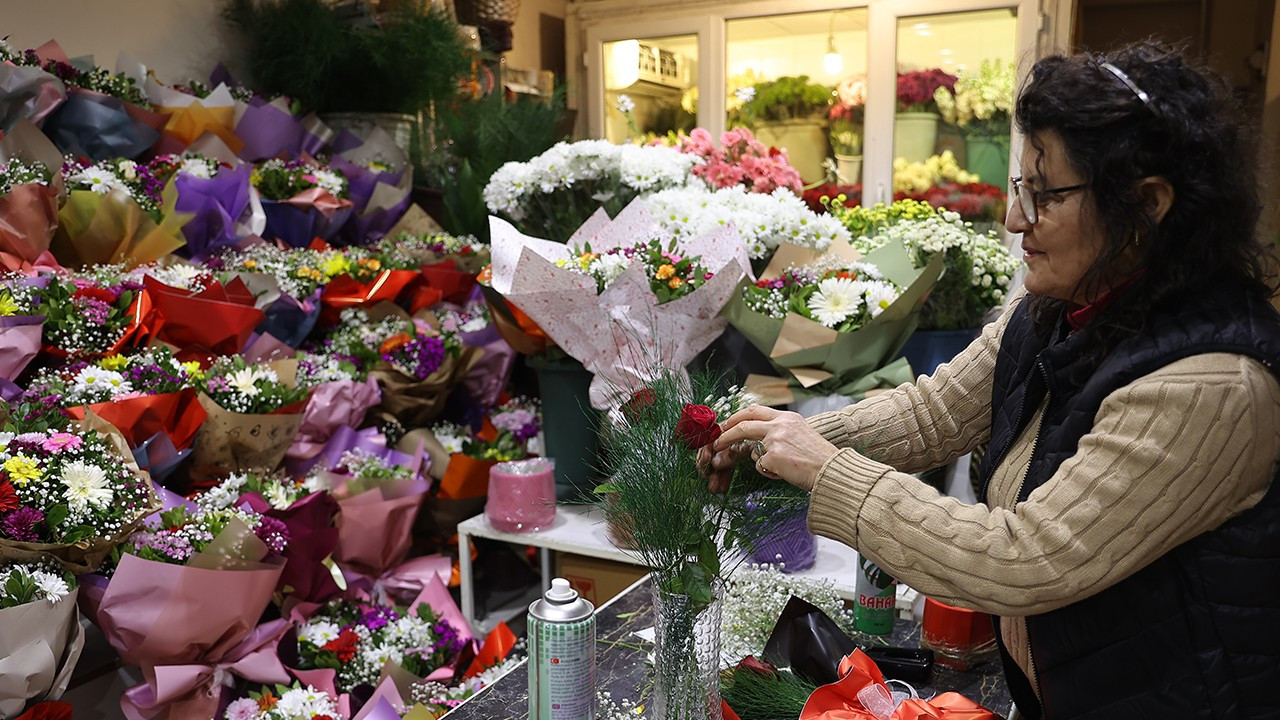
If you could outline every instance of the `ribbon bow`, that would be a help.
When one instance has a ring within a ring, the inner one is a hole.
[[[911,697],[893,707],[890,692],[878,667],[872,659],[860,650],[856,650],[840,661],[839,670],[842,676],[839,681],[819,687],[811,694],[800,715],[800,720],[998,720],[998,716],[975,702],[955,692],[943,693],[927,701]],[[887,709],[882,706],[880,700],[890,703]]]
[[[211,717],[216,714],[223,688],[233,685],[235,676],[257,683],[284,683],[289,681],[289,675],[277,656],[276,645],[288,626],[286,620],[276,620],[259,626],[220,659],[210,664],[143,666],[144,683],[127,690],[121,699],[121,708],[128,720],[151,720],[155,718],[184,718]]]

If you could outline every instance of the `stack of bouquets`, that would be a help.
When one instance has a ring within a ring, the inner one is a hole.
[[[62,180],[59,170],[63,161],[56,148],[28,121],[21,120],[0,141],[0,264],[10,270],[26,270],[57,265],[48,251],[58,223],[59,202]]]
[[[69,160],[62,165],[62,176],[69,196],[59,212],[59,224],[52,242],[52,251],[60,263],[69,267],[122,263],[130,267],[155,261],[182,247],[186,241],[181,231],[191,216],[175,211],[176,195],[171,177],[167,183],[156,176],[157,169],[168,170],[168,165],[162,162],[157,168],[125,158],[115,158],[91,163]]]
[[[96,358],[121,352],[129,343],[138,329],[135,306],[142,284],[135,278],[125,273],[120,266],[98,266],[78,273],[51,275],[39,294],[40,300],[37,313],[44,316],[43,351],[57,360],[75,361]]]
[[[130,717],[171,718],[210,717],[216,711],[227,673],[256,682],[283,682],[289,678],[275,656],[275,645],[287,624],[281,621],[258,627],[259,619],[272,598],[284,566],[283,554],[291,541],[283,522],[242,507],[216,510],[191,509],[185,503],[165,511],[121,546],[109,576],[83,577],[86,614],[95,621],[124,661],[143,668],[144,683],[129,689],[120,700]]]
[[[0,379],[11,382],[17,378],[40,352],[44,317],[38,314],[38,291],[47,281],[33,279],[13,274],[0,275]]]
[[[76,607],[77,585],[74,575],[51,563],[19,563],[0,560],[0,717],[15,717],[32,702],[56,699],[65,691],[83,648],[84,632]]]
[[[859,397],[872,388],[895,385],[912,379],[905,360],[893,360],[916,326],[920,308],[943,268],[940,257],[917,269],[902,242],[892,242],[862,258],[847,244],[838,243],[821,256],[801,248],[783,248],[755,284],[744,283],[727,305],[724,316],[772,363],[782,379],[750,376],[746,387],[766,404],[790,403],[805,398],[835,395]]]
[[[66,99],[43,119],[42,128],[65,154],[100,160],[112,157],[136,158],[154,145],[165,122],[165,116],[151,111],[149,102],[134,80],[123,73],[112,73],[88,61],[89,70],[73,65],[57,43],[49,42],[37,49],[20,52],[0,49],[0,63],[39,68],[56,77],[65,87]]]
[[[114,354],[92,361],[79,361],[44,369],[35,376],[28,390],[28,396],[53,396],[72,418],[82,420],[91,412],[116,427],[132,449],[136,448],[154,436],[163,434],[177,451],[189,448],[207,415],[198,401],[194,383],[200,372],[198,363],[180,363],[166,346],[157,346],[128,355]]]
[[[136,315],[141,328],[151,342],[172,345],[183,360],[239,354],[245,351],[253,332],[264,321],[265,313],[256,307],[256,298],[240,278],[233,278],[224,284],[203,268],[182,263],[176,263],[166,267],[149,267],[142,270],[144,291]]]
[[[742,278],[750,273],[747,251],[733,227],[724,227],[684,241],[672,237],[641,200],[637,200],[611,221],[602,211],[582,226],[566,245],[522,235],[506,222],[494,219],[492,230],[493,247],[492,288],[534,320],[553,341],[594,375],[590,390],[590,403],[599,410],[616,406],[647,382],[647,369],[659,364],[682,368],[722,332],[726,322],[718,315]]]
[[[0,557],[22,561],[36,561],[51,557],[67,569],[78,573],[91,572],[159,505],[148,478],[138,471],[122,438],[70,425],[64,416],[49,413],[37,403],[9,406],[10,423],[0,437],[0,471]]]
[[[693,169],[700,159],[669,147],[655,146],[617,145],[604,140],[586,140],[572,143],[562,142],[527,162],[510,162],[497,169],[482,192],[489,211],[514,223],[523,233],[563,243],[600,208],[612,218],[636,198],[672,188],[683,188],[690,185]]]
[[[341,171],[308,159],[283,160],[271,159],[257,165],[251,175],[251,183],[259,192],[266,219],[263,237],[267,239],[277,239],[292,247],[306,247],[317,237],[325,241],[333,239],[352,213],[348,181]]]
[[[281,248],[273,244],[257,243],[240,250],[228,251],[207,260],[205,264],[225,281],[238,276],[257,298],[255,305],[264,311],[265,318],[258,331],[292,348],[298,347],[316,326],[321,311],[321,292],[331,280],[347,271],[348,263],[340,250],[326,246],[322,248]]]
[[[397,565],[406,557],[412,543],[411,530],[430,485],[423,475],[423,454],[410,456],[391,449],[372,447],[362,444],[343,453],[334,464],[315,467],[307,483],[315,490],[325,489],[337,499],[342,512],[338,520],[339,534],[333,558],[345,572],[376,579]]]
[[[198,482],[254,468],[270,471],[280,466],[301,422],[309,391],[295,383],[296,362],[280,361],[267,364],[250,364],[241,356],[218,358],[198,379],[199,401],[209,415],[198,434],[193,452],[192,478]]]
[[[416,602],[407,610],[350,600],[335,600],[322,607],[297,628],[296,648],[282,648],[282,656],[301,680],[322,687],[333,687],[338,694],[351,694],[359,688],[370,690],[386,681],[406,685],[424,680],[450,680],[455,674],[455,665],[470,640],[470,633],[447,619],[425,602]]]
[[[311,492],[314,485],[281,473],[238,473],[230,476],[195,498],[196,506],[205,511],[227,510],[242,507],[282,522],[290,541],[282,554],[286,564],[276,589],[294,602],[320,602],[340,591],[326,562],[337,544],[338,532],[335,522],[340,507],[328,492]]]

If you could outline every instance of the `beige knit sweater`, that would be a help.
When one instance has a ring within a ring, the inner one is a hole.
[[[1022,616],[1047,612],[1093,595],[1131,575],[1177,545],[1215,527],[1259,502],[1272,481],[1280,455],[1280,382],[1258,362],[1241,356],[1214,352],[1180,360],[1113,392],[1105,399],[1077,452],[1023,503],[1016,502],[1043,412],[1042,406],[994,473],[987,504],[967,505],[939,493],[909,474],[953,461],[990,437],[992,374],[1008,312],[958,356],[931,376],[839,411],[810,417],[810,424],[840,449],[822,468],[813,491],[808,520],[811,531],[852,546],[906,584],[940,601],[1001,615],[1005,646],[1036,685]]]

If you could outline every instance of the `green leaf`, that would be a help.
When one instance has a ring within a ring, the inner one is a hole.
[[[46,514],[45,523],[50,532],[56,533],[59,527],[66,519],[69,513],[69,509],[67,505],[63,504],[58,504],[51,507]]]
[[[97,533],[96,529],[91,526],[81,525],[72,529],[63,536],[63,542],[68,543],[74,543],[94,537]]]
[[[620,492],[622,488],[618,483],[612,482],[606,482],[595,487],[593,491],[596,494],[608,494]]]

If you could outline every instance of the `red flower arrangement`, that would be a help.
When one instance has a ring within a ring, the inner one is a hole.
[[[676,435],[687,444],[690,449],[696,450],[712,443],[721,435],[722,431],[717,422],[717,413],[711,408],[705,405],[685,404],[676,428]]]
[[[937,88],[944,87],[953,94],[957,77],[937,68],[901,73],[897,76],[897,88],[898,110],[902,112],[922,112],[937,111],[933,99]]]

